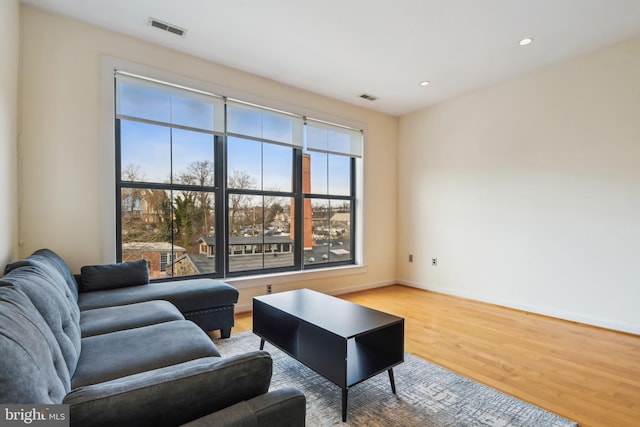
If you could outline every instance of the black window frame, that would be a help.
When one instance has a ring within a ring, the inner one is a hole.
[[[303,148],[292,147],[292,191],[277,191],[227,188],[227,155],[228,133],[208,132],[214,136],[214,186],[198,186],[172,182],[166,183],[131,181],[122,181],[121,146],[121,120],[133,120],[172,128],[194,130],[184,126],[145,119],[126,117],[122,118],[115,114],[115,204],[116,261],[120,263],[123,259],[122,211],[122,189],[156,189],[170,192],[179,191],[205,191],[213,194],[215,233],[215,272],[192,275],[170,276],[151,280],[181,280],[188,277],[231,278],[288,272],[302,272],[308,270],[319,270],[358,264],[356,259],[358,238],[357,227],[357,175],[358,159],[354,156],[350,156],[350,191],[348,195],[307,193],[303,192]],[[242,194],[263,197],[282,197],[291,198],[295,215],[294,221],[293,256],[293,265],[280,267],[233,271],[229,271],[229,259],[233,250],[229,235],[229,202],[231,194]],[[350,203],[350,230],[349,247],[350,255],[348,259],[304,264],[304,199],[341,200]],[[175,248],[175,233],[171,232],[171,246]],[[172,250],[172,263],[177,259],[176,252]],[[171,209],[175,209],[173,195],[171,199]],[[267,143],[272,141],[252,138]],[[114,98],[118,93],[114,88]]]
[[[349,195],[314,193],[309,192],[302,195],[304,199],[326,200],[330,201],[335,200],[342,200],[350,203],[350,233],[349,246],[351,255],[348,260],[337,261],[317,262],[304,264],[304,270],[321,269],[330,266],[342,266],[355,264],[356,260],[353,254],[357,253],[356,242],[356,235],[355,230],[357,230],[356,213],[356,159],[350,156],[350,176],[351,178]]]

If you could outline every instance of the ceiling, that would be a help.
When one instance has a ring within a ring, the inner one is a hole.
[[[640,0],[260,0],[22,0],[22,2],[66,15],[232,67],[340,100],[394,115],[402,115],[442,101],[617,42],[640,36]],[[183,38],[148,25],[150,17],[187,29]],[[533,43],[521,47],[518,42],[525,37],[533,37]],[[375,102],[359,98],[364,93],[378,98]],[[419,86],[421,81],[430,81],[429,86]]]

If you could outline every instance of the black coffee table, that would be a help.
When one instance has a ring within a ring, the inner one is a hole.
[[[265,341],[269,342],[335,384],[342,388],[342,421],[346,421],[348,392],[349,388],[384,371],[388,371],[392,392],[396,392],[392,367],[404,362],[404,319],[308,289],[302,289],[253,298],[253,332],[261,338],[260,350],[264,348]]]

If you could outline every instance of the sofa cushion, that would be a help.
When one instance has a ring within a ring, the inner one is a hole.
[[[107,381],[141,372],[148,371],[203,357],[219,357],[220,354],[210,338],[197,326],[192,322],[184,320],[179,320],[88,337],[82,339],[82,352],[74,375],[71,380],[72,388],[80,387]]]
[[[42,263],[36,262],[31,265],[24,265],[18,268],[12,269],[9,273],[2,277],[3,281],[11,284],[25,293],[45,321],[56,339],[64,358],[69,374],[73,376],[80,352],[80,341],[81,337],[79,324],[80,314],[78,307],[74,302],[56,290],[56,286],[52,284],[52,273],[50,268],[46,268]]]
[[[139,303],[117,306],[100,308],[82,311],[80,315],[80,322],[81,334],[83,338],[96,335],[160,323],[177,320],[184,320],[184,317],[175,306],[166,301],[148,301]]]
[[[5,267],[5,274],[16,268],[26,265],[32,265],[39,262],[45,266],[54,269],[60,276],[66,286],[63,292],[73,297],[73,298],[77,303],[78,297],[78,289],[76,281],[69,267],[63,259],[56,253],[49,249],[39,249],[26,259],[20,260],[10,264]]]
[[[201,278],[175,281],[157,282],[152,282],[148,285],[92,292],[81,292],[79,296],[79,305],[82,310],[153,300],[165,300],[171,302],[183,313],[215,307],[221,307],[235,304],[238,299],[238,291],[235,287],[218,280]]]
[[[149,283],[149,274],[147,262],[143,259],[112,264],[85,266],[81,267],[80,283],[80,288],[83,292],[103,290],[142,285]]]
[[[226,427],[230,426],[239,427],[284,426],[304,426],[306,413],[306,398],[301,391],[293,387],[286,387],[263,394],[251,399],[242,401],[210,414],[182,425],[181,427]]]
[[[53,334],[42,317],[26,295],[18,289],[0,281],[0,403],[36,403],[51,404],[62,403],[65,396],[70,390],[70,377],[61,351]]]
[[[71,417],[74,424],[85,427],[98,427],[125,426],[174,427],[231,405],[237,402],[251,399],[268,391],[272,372],[272,362],[269,353],[265,351],[255,351],[240,355],[224,358],[211,357],[198,359],[150,371],[143,372],[111,381],[74,389],[65,399],[65,404],[69,404]]]

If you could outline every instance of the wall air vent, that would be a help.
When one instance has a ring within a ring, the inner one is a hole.
[[[172,33],[179,36],[184,37],[186,30],[171,24],[164,22],[158,20],[154,18],[149,18],[149,25],[156,28]]]
[[[374,101],[378,99],[377,97],[367,94],[361,94],[360,97],[361,98],[371,101]]]

